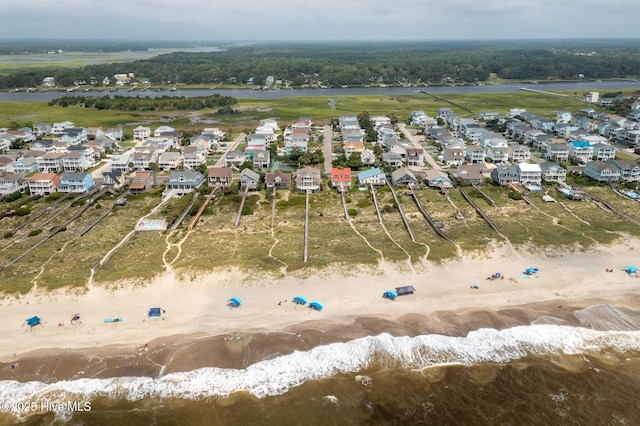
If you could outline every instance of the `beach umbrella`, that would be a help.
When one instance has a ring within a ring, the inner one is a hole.
[[[321,302],[317,301],[314,301],[309,304],[309,307],[318,311],[321,311],[323,308],[323,306]]]
[[[630,274],[638,272],[638,268],[634,266],[626,266],[624,270]]]
[[[232,297],[227,301],[227,305],[232,307],[236,307],[236,308],[240,306],[242,302],[240,298],[236,297]]]
[[[307,303],[307,299],[301,296],[296,296],[291,300],[295,303],[300,305],[304,305]]]
[[[388,298],[386,299],[394,300],[397,298],[398,294],[394,291],[385,291],[383,294],[383,298]]]

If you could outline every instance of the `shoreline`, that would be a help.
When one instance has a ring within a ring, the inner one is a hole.
[[[93,286],[87,289],[44,293],[36,290],[18,298],[6,295],[0,302],[4,318],[0,327],[5,343],[0,351],[0,380],[37,381],[49,382],[61,380],[126,376],[150,376],[207,367],[244,368],[253,363],[296,351],[306,351],[317,346],[385,333],[409,337],[425,334],[461,336],[480,328],[502,329],[524,325],[542,317],[556,318],[561,324],[580,326],[574,312],[594,305],[609,304],[632,310],[640,310],[640,280],[619,269],[625,265],[632,265],[640,248],[640,240],[631,238],[614,245],[584,252],[561,251],[551,256],[533,256],[504,245],[481,257],[468,256],[440,265],[425,263],[407,271],[406,265],[382,264],[372,270],[345,271],[339,268],[318,271],[310,276],[289,275],[281,279],[247,277],[237,271],[223,271],[202,275],[191,281],[181,281],[171,270],[144,287],[120,283],[111,287]],[[408,284],[415,286],[417,293],[389,301],[380,297],[384,291]],[[295,304],[290,300],[297,295],[322,301],[326,308],[319,312]],[[45,324],[30,331],[23,321],[34,315],[40,316]],[[153,306],[167,310],[161,319],[146,319],[145,314]],[[226,301],[235,295],[244,301],[239,308],[227,308]],[[525,278],[521,272],[530,267],[540,268],[538,275]],[[81,314],[81,324],[69,325],[70,316],[77,311]],[[485,279],[499,270],[506,278],[492,281]],[[103,323],[106,317],[123,317],[121,323]],[[16,362],[19,368],[11,369],[9,365]]]

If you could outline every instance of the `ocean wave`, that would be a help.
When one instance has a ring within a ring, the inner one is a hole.
[[[588,307],[584,309],[575,311],[574,315],[583,326],[598,330],[636,330],[640,329],[640,312],[637,311],[625,310],[605,304],[601,304]]]
[[[81,379],[51,383],[6,381],[0,382],[0,400],[15,400],[18,394],[22,403],[39,402],[45,400],[51,402],[99,398],[122,399],[134,401],[146,398],[182,398],[200,400],[215,397],[224,397],[236,392],[247,392],[259,398],[284,394],[290,389],[309,381],[332,377],[339,374],[353,374],[369,369],[377,370],[392,369],[420,369],[454,364],[471,365],[490,362],[502,364],[529,356],[554,356],[560,354],[597,354],[604,350],[617,352],[640,351],[640,331],[600,331],[574,327],[551,325],[530,325],[501,330],[481,329],[470,333],[465,337],[454,337],[439,335],[426,335],[414,337],[395,337],[385,334],[357,339],[346,343],[335,343],[255,363],[245,369],[202,368],[192,371],[168,374],[158,378],[140,377],[123,377],[104,379]]]

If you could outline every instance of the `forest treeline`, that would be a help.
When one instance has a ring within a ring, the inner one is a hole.
[[[201,53],[178,52],[128,63],[93,65],[80,68],[61,68],[27,70],[0,77],[0,88],[37,87],[45,77],[52,76],[59,86],[71,86],[78,81],[96,81],[96,85],[102,85],[102,79],[120,73],[133,73],[137,81],[146,81],[151,84],[192,84],[245,83],[250,79],[262,86],[269,75],[294,87],[316,82],[332,85],[362,85],[382,83],[391,84],[402,82],[439,84],[453,82],[475,83],[486,81],[492,72],[501,79],[532,80],[585,78],[589,79],[636,78],[640,75],[640,49],[633,40],[610,40],[612,41],[489,43],[476,42],[402,43],[279,44],[233,47],[221,52]]]
[[[229,96],[222,96],[217,93],[211,96],[191,97],[174,97],[170,96],[156,97],[129,97],[119,96],[87,97],[83,96],[71,97],[63,97],[55,99],[49,102],[50,107],[55,105],[64,107],[77,106],[88,108],[93,108],[103,110],[107,109],[125,111],[161,111],[184,110],[196,110],[218,108],[220,113],[233,113],[231,106],[237,104],[237,99]]]

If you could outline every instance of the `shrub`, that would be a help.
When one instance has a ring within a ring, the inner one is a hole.
[[[508,196],[510,199],[515,200],[522,200],[523,197],[522,196],[519,192],[513,191],[509,191]]]
[[[372,201],[371,201],[367,199],[362,199],[364,200],[360,200],[357,204],[357,207],[363,209],[368,207],[372,205]]]
[[[347,210],[349,215],[352,216],[357,216],[358,213],[356,209],[352,208],[350,208]]]
[[[242,216],[251,215],[253,214],[253,210],[250,206],[244,205],[246,206],[243,206],[241,213]]]
[[[28,235],[29,237],[36,236],[42,233],[42,229],[35,229],[37,230],[32,230]]]
[[[16,191],[4,197],[4,201],[7,202],[11,202],[17,200],[22,197],[22,193],[18,191]]]
[[[5,233],[4,236],[5,239],[11,238],[15,235],[11,232],[9,231]]]
[[[52,201],[53,201],[63,196],[66,193],[60,192],[53,192],[47,196],[47,200]]]
[[[15,215],[18,216],[25,216],[30,214],[31,213],[31,209],[28,207],[19,207],[14,210]]]

